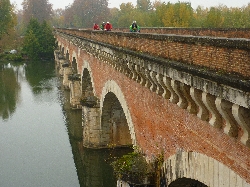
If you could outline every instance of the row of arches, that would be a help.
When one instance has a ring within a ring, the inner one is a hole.
[[[102,147],[112,144],[118,146],[137,145],[134,125],[124,96],[118,84],[113,80],[108,80],[105,84],[100,98],[97,98],[97,107],[95,111],[99,110],[100,114],[100,121],[98,129],[98,145]],[[219,174],[216,179],[208,180],[210,177],[203,177],[191,176],[184,172],[187,170],[197,170],[194,165],[188,164],[180,165],[176,168],[178,161],[178,153],[171,158],[166,159],[162,167],[163,173],[161,180],[161,186],[166,186],[166,184],[171,187],[180,186],[193,186],[195,187],[216,186],[216,183],[213,184],[209,181],[216,180],[227,180],[228,177],[233,178],[232,183],[230,184],[226,182],[218,183],[222,186],[226,186],[225,184],[232,186],[250,186],[241,177],[225,166],[224,165],[222,170],[221,167],[213,167],[213,172],[217,173]],[[86,98],[89,97],[96,97],[94,82],[90,64],[86,61],[84,61],[81,74],[81,82],[82,96]],[[212,159],[215,164],[221,164],[211,158],[206,157],[206,155],[202,155],[202,159],[195,160],[200,166],[209,165]],[[72,68],[77,70],[77,57],[75,52],[75,55],[71,57],[72,61],[71,62]],[[167,175],[181,170],[182,175],[173,177]],[[68,50],[66,50],[66,59],[70,59],[70,56]],[[175,170],[167,171],[169,166],[176,167]],[[207,169],[207,172],[203,172],[203,175],[210,175]],[[183,152],[185,153],[182,155],[189,154],[188,158],[190,157],[190,153]],[[171,161],[176,165],[171,165]],[[183,157],[184,161],[187,157]],[[211,178],[215,178],[214,174]]]
[[[104,145],[109,145],[118,147],[120,146],[137,145],[136,138],[134,130],[134,126],[132,122],[130,113],[122,92],[118,84],[113,80],[111,80],[105,83],[102,93],[102,96],[100,100],[101,120],[101,130],[102,128],[101,140]],[[94,95],[94,92],[92,84],[93,80],[93,76],[91,74],[91,69],[87,61],[85,63],[82,76],[82,86],[83,94],[90,95],[88,94]],[[195,179],[182,177],[175,180],[168,185],[170,187],[208,187],[205,184]],[[162,174],[160,181],[160,186],[162,187],[166,186],[169,180],[165,174],[166,170],[165,165],[163,165],[162,170]],[[168,161],[166,159],[165,163]]]

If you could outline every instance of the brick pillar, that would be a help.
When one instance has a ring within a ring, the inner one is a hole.
[[[103,146],[101,140],[101,131],[102,131],[100,123],[100,108],[98,107],[93,107],[83,106],[82,109],[82,114],[83,120],[82,118],[83,134],[83,145],[84,147],[93,148],[98,148]]]
[[[69,89],[70,83],[69,79],[69,75],[73,73],[72,68],[70,67],[64,67],[63,76],[63,85],[65,89]]]
[[[81,94],[81,83],[78,79],[77,81],[75,80],[69,82],[70,92],[70,101],[71,107],[76,108],[81,108],[80,101],[82,92]]]

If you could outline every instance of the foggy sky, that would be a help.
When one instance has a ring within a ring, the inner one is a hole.
[[[196,9],[198,5],[200,5],[204,7],[218,6],[221,4],[225,5],[228,7],[238,7],[247,6],[249,2],[249,0],[238,0],[234,1],[230,0],[211,0],[207,1],[195,0],[180,0],[180,2],[190,2],[193,8]],[[73,3],[74,0],[49,0],[50,3],[53,4],[53,9],[60,8],[64,8],[72,3]],[[119,5],[122,3],[132,2],[133,5],[136,5],[136,1],[138,0],[109,0],[109,6],[110,8],[115,7],[119,8]],[[21,2],[22,4],[23,0],[10,0],[12,4],[13,3],[16,4],[18,9],[22,9]],[[166,3],[167,2],[175,3],[179,0],[165,0]],[[151,0],[152,3],[155,0]],[[163,2],[164,2],[163,0],[160,1]]]

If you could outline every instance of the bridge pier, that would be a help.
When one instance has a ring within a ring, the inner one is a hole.
[[[83,146],[89,148],[99,148],[104,146],[101,140],[101,131],[102,131],[100,123],[100,108],[98,107],[93,107],[83,106],[82,109],[82,118],[83,136]]]
[[[72,68],[70,67],[64,67],[63,76],[63,85],[65,89],[70,89],[70,86],[69,75],[72,75],[73,73]]]
[[[61,54],[60,50],[55,50],[54,53],[56,65],[56,67],[60,76],[63,76],[63,69],[62,64],[64,64],[65,60],[64,56]]]
[[[82,94],[81,91],[81,81],[77,80],[73,80],[69,82],[70,94],[70,103],[72,107],[72,108],[81,109],[81,105],[80,102]]]
[[[65,89],[70,90],[70,104],[72,108],[77,109],[81,109],[81,105],[80,102],[82,93],[81,92],[81,79],[80,79],[78,74],[73,74],[73,70],[71,65],[67,59],[65,59],[61,52],[56,50],[54,53],[57,67],[59,74],[63,79],[62,83]]]
[[[60,76],[63,77],[64,71],[63,64],[67,61],[63,58],[60,58],[59,61],[58,65],[59,73]]]

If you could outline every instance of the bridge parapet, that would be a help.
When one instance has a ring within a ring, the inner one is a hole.
[[[86,38],[92,40],[109,44],[118,47],[129,49],[142,53],[148,54],[155,57],[162,58],[172,61],[180,62],[184,65],[191,65],[199,67],[200,70],[213,70],[217,72],[217,74],[227,74],[241,76],[242,81],[249,81],[250,73],[250,58],[249,54],[250,44],[250,40],[243,38],[233,38],[200,36],[166,34],[140,34],[134,33],[112,32],[95,31],[74,29],[57,29],[57,32],[60,32]]]
[[[250,29],[248,28],[186,28],[180,27],[182,28],[170,27],[142,27],[140,32],[143,33],[167,34],[184,35],[203,36],[218,37],[237,38],[245,38],[249,39],[250,37]],[[129,29],[127,28],[114,28],[113,31],[122,32],[129,32]]]
[[[64,33],[58,32],[57,35],[79,47],[92,54],[101,61],[110,65],[119,72],[124,74],[131,79],[137,82],[171,102],[177,104],[180,108],[188,110],[190,113],[195,115],[204,121],[206,121],[215,128],[221,129],[228,135],[240,141],[245,145],[250,147],[250,95],[249,93],[250,87],[249,83],[236,78],[232,78],[217,74],[217,72],[201,71],[194,66],[183,64],[179,62],[166,60],[157,56],[150,56],[146,54],[140,53],[112,45]]]

